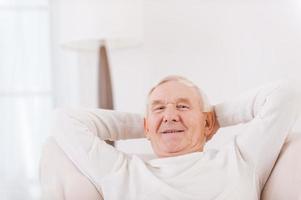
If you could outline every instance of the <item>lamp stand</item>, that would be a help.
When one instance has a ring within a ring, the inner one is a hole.
[[[105,43],[104,43],[99,47],[98,58],[98,74],[97,79],[98,77],[97,98],[97,103],[99,108],[108,109],[113,109],[113,100],[112,87],[109,62],[108,58],[107,49]],[[106,142],[111,145],[114,146],[114,142],[113,141],[109,141],[107,140]]]

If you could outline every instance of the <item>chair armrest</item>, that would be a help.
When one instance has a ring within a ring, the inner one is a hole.
[[[42,193],[42,200],[81,200],[85,199],[94,200],[103,200],[102,196],[98,192],[93,184],[77,169],[60,148],[57,144],[54,138],[50,137],[46,142],[43,147],[42,156],[40,162],[40,181]]]
[[[301,200],[301,192],[300,188],[301,184],[301,155],[300,157],[301,149],[301,133],[295,133],[290,136],[287,141],[284,145],[279,156],[277,161],[269,178],[265,185],[261,196],[261,200],[286,200],[290,199],[295,200]]]

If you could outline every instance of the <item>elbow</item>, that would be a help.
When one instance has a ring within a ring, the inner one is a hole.
[[[57,135],[66,134],[74,134],[79,131],[88,132],[97,135],[97,127],[94,120],[91,117],[88,111],[84,110],[72,109],[61,108],[57,108],[52,111],[52,116],[51,125],[52,131],[51,131],[53,136]]]
[[[300,111],[301,93],[301,89],[299,85],[292,81],[283,81],[279,86],[273,97],[278,108],[283,108],[286,112],[290,112],[295,113],[293,112],[299,113]]]
[[[276,83],[271,84],[259,91],[255,100],[254,105],[254,116],[258,115],[262,118],[273,113],[279,115],[289,115],[293,116],[299,112],[300,108],[299,101],[300,103],[300,89],[294,82],[285,80],[286,81],[280,81]]]

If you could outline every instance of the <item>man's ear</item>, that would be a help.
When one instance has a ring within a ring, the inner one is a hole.
[[[147,120],[144,116],[144,133],[147,139],[149,139],[148,136],[149,129],[148,126]]]
[[[217,120],[216,121],[216,116],[214,111],[210,112],[206,112],[205,115],[206,116],[205,119],[205,131],[206,141],[210,140],[214,135],[217,131],[219,127]]]

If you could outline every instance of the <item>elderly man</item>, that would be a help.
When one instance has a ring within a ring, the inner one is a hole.
[[[297,112],[297,100],[295,91],[286,82],[279,82],[249,92],[234,100],[214,106],[210,105],[204,93],[190,81],[184,78],[170,75],[157,84],[149,93],[143,131],[143,118],[139,115],[98,109],[77,111],[73,110],[57,110],[52,131],[58,144],[69,158],[77,167],[95,186],[105,200],[226,200],[252,200],[259,199],[261,190],[269,175],[284,142],[296,118]],[[103,141],[138,138],[145,137],[150,141],[157,158],[145,161],[136,156],[126,155]],[[219,150],[204,150],[204,145],[216,132],[218,128],[242,123],[246,124],[244,128],[234,139]]]

